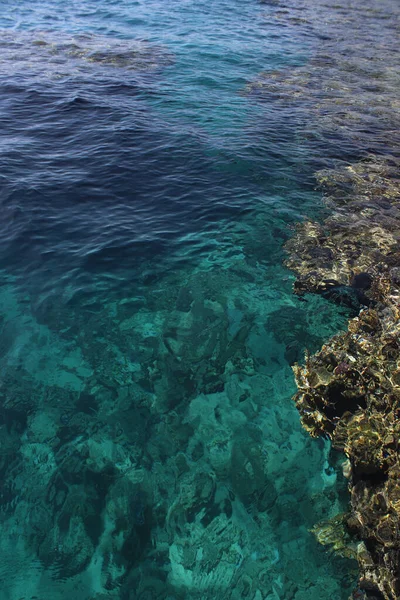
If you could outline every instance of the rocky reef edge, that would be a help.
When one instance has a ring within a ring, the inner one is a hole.
[[[294,397],[304,428],[313,436],[329,437],[334,448],[345,453],[343,471],[348,480],[351,497],[349,511],[334,522],[315,527],[315,531],[321,542],[333,544],[334,549],[357,558],[360,570],[359,588],[353,598],[396,600],[400,597],[400,295],[400,162],[396,157],[371,155],[356,164],[317,172],[317,179],[323,190],[330,215],[321,222],[303,222],[298,224],[294,236],[285,244],[288,253],[287,266],[296,273],[295,294],[318,293],[335,302],[349,307],[355,316],[349,321],[348,329],[332,338],[314,355],[307,355],[304,364],[293,366],[298,389]]]

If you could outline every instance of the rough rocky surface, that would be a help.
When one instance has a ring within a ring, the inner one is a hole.
[[[397,159],[370,159],[348,168],[318,173],[318,178],[328,191],[327,201],[334,213],[321,223],[303,223],[298,226],[296,234],[288,243],[288,266],[296,272],[295,293],[313,292],[325,295],[335,302],[348,304],[349,295],[358,315],[349,322],[348,330],[332,338],[314,356],[306,355],[305,365],[295,365],[294,369],[298,390],[295,399],[304,427],[314,436],[328,436],[332,441],[333,447],[344,452],[349,460],[344,466],[351,493],[351,511],[342,521],[341,534],[333,534],[334,525],[317,527],[317,537],[343,553],[355,553],[360,565],[360,586],[366,597],[393,600],[400,597],[400,418],[400,277],[399,266],[400,199]]]
[[[350,513],[319,524],[314,529],[317,539],[343,555],[357,557],[360,569],[360,587],[354,594],[355,598],[395,599],[400,597],[399,478],[399,396],[400,200],[399,127],[400,107],[398,99],[399,67],[399,6],[389,0],[342,3],[319,1],[308,3],[296,2],[297,16],[291,12],[292,1],[265,2],[267,18],[296,27],[313,50],[313,58],[304,65],[285,64],[279,69],[265,71],[246,87],[245,92],[262,103],[277,105],[297,128],[297,137],[306,164],[310,165],[324,194],[325,206],[315,219],[298,223],[293,237],[285,244],[288,255],[286,264],[296,275],[294,293],[308,301],[310,292],[349,309],[352,317],[346,331],[329,340],[317,354],[311,347],[304,364],[292,350],[291,355],[299,364],[294,366],[298,389],[295,399],[305,428],[313,435],[331,438],[334,447],[348,456],[342,468],[348,478],[351,500]],[[313,158],[320,150],[320,161]]]

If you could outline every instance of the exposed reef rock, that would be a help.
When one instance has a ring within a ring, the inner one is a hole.
[[[393,600],[400,597],[400,339],[400,279],[399,275],[400,253],[399,239],[400,225],[400,183],[397,159],[370,159],[350,167],[319,173],[318,180],[328,191],[327,201],[334,213],[320,224],[307,222],[299,225],[295,236],[286,244],[289,252],[288,266],[296,272],[295,293],[313,292],[325,295],[329,291],[333,300],[340,299],[344,289],[352,292],[362,308],[358,315],[350,321],[347,331],[332,338],[313,356],[306,355],[305,365],[294,367],[298,390],[295,399],[304,427],[312,436],[329,436],[335,449],[344,451],[349,460],[345,469],[351,492],[351,510],[345,521],[345,528],[358,542],[356,553],[361,571],[360,585],[368,598],[383,598]],[[324,528],[317,528],[317,539],[321,538]],[[332,547],[342,547],[335,542]]]

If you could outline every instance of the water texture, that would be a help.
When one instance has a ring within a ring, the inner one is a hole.
[[[0,198],[2,214],[0,237],[1,298],[0,465],[0,564],[1,600],[108,600],[222,598],[261,600],[348,599],[357,576],[355,562],[329,553],[309,531],[316,523],[345,511],[348,495],[339,460],[327,442],[312,440],[302,429],[291,397],[295,388],[290,366],[343,327],[351,311],[318,297],[292,297],[293,275],[283,267],[283,246],[297,220],[322,216],[324,209],[313,179],[316,170],[332,166],[332,161],[358,159],[366,150],[363,142],[347,141],[342,150],[343,131],[318,130],[314,104],[305,98],[281,102],[286,85],[279,73],[314,73],[313,61],[329,36],[320,23],[318,10],[307,12],[301,3],[172,0],[162,1],[49,1],[3,2],[0,20]],[[266,71],[279,74],[279,94],[266,90]],[[345,3],[341,15],[354,17],[354,5]],[[320,3],[323,14],[331,14],[332,5]]]

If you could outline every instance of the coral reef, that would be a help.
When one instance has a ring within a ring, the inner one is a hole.
[[[9,75],[21,72],[29,72],[31,76],[43,77],[49,79],[57,79],[79,75],[110,74],[110,69],[122,70],[127,74],[131,71],[135,72],[146,71],[153,71],[173,62],[171,52],[164,47],[142,41],[120,40],[96,34],[84,33],[72,35],[61,31],[18,31],[2,29],[0,33],[0,46],[1,50],[0,67],[0,73]]]
[[[335,449],[344,451],[349,460],[346,470],[351,492],[351,510],[346,519],[346,529],[359,541],[356,552],[361,571],[360,585],[368,597],[392,600],[400,596],[400,455],[399,448],[400,426],[400,364],[399,360],[400,308],[400,281],[398,269],[400,254],[399,236],[400,226],[400,184],[397,158],[370,158],[350,167],[318,173],[317,178],[328,192],[327,202],[334,213],[321,223],[301,223],[293,238],[287,243],[288,265],[298,276],[294,287],[297,294],[312,292],[324,295],[329,291],[331,300],[343,302],[342,289],[351,290],[359,302],[360,313],[349,322],[348,330],[332,338],[313,356],[307,355],[304,365],[294,366],[298,390],[295,399],[303,425],[313,436],[329,436]]]
[[[371,155],[361,162],[348,166],[318,172],[315,177],[325,192],[327,204],[334,212],[321,223],[304,222],[297,225],[297,234],[285,244],[289,254],[286,265],[297,273],[295,288],[296,293],[315,292],[328,295],[343,302],[343,288],[353,292],[353,302],[368,306],[371,302],[382,299],[377,290],[371,295],[367,292],[374,284],[374,278],[389,276],[394,286],[398,277],[397,268],[399,258],[398,231],[400,216],[399,196],[400,192],[399,159],[392,157],[375,157]]]
[[[70,302],[44,303],[41,310],[11,285],[1,286],[0,543],[6,576],[1,579],[2,593],[11,599],[25,596],[17,581],[31,581],[31,598],[77,598],[86,600],[207,599],[218,594],[234,600],[347,598],[357,575],[351,570],[357,557],[362,571],[360,586],[370,598],[398,598],[398,283],[397,158],[372,155],[349,166],[320,170],[318,177],[325,189],[331,215],[322,224],[302,223],[288,244],[288,265],[298,276],[296,290],[303,298],[292,298],[287,270],[277,267],[288,220],[295,220],[304,207],[278,200],[280,214],[260,208],[258,221],[254,213],[243,218],[237,230],[219,232],[195,267],[186,254],[163,264],[162,273],[152,264],[137,267],[140,275],[132,281],[134,268],[129,263],[129,290],[124,297],[103,295],[95,276],[90,302],[77,296]],[[276,7],[276,22],[302,28],[312,39],[326,39],[325,52],[318,52],[307,66],[284,66],[279,73],[265,74],[246,91],[260,99],[283,104],[298,119],[296,146],[307,161],[306,143],[327,148],[327,157],[361,149],[382,150],[396,137],[397,101],[382,103],[374,91],[397,89],[395,39],[387,35],[383,18],[366,40],[357,22],[375,23],[377,14],[363,1],[360,10],[291,0],[264,2],[264,6]],[[1,73],[27,71],[40,79],[99,76],[125,82],[172,60],[164,48],[101,37],[46,32],[2,32]],[[349,457],[342,470],[350,481],[351,513],[343,515],[347,500],[347,480],[333,467],[330,441],[312,440],[302,429],[290,395],[295,392],[290,364],[300,358],[306,345],[313,351],[344,325],[344,314],[354,314],[349,331],[333,339],[295,371],[299,388],[296,398],[305,428],[316,436],[330,437],[334,446]],[[371,40],[386,61],[369,59]],[[369,131],[387,122],[377,139]],[[310,90],[319,96],[310,111]],[[327,555],[322,545],[332,546],[335,554]],[[343,55],[335,60],[337,46]]]
[[[391,600],[400,597],[400,559],[399,420],[400,248],[399,105],[397,92],[400,61],[398,46],[397,11],[392,2],[355,2],[348,6],[323,2],[296,4],[301,10],[301,18],[295,18],[292,1],[266,3],[266,17],[304,34],[304,41],[313,45],[313,59],[307,64],[285,64],[279,69],[264,72],[246,87],[246,93],[257,99],[285,110],[297,128],[297,136],[306,163],[311,164],[325,199],[323,213],[298,224],[293,237],[286,242],[288,257],[285,264],[297,275],[293,291],[306,301],[312,292],[347,309],[352,318],[346,331],[332,338],[315,355],[307,354],[305,363],[294,366],[298,390],[295,399],[303,425],[313,436],[329,437],[335,449],[344,452],[348,460],[342,467],[351,491],[351,507],[348,515],[316,525],[315,532],[318,540],[343,554],[357,556],[360,568],[360,588],[354,596]]]
[[[299,142],[310,148],[320,148],[321,161],[334,158],[340,160],[351,159],[356,152],[384,153],[399,145],[400,106],[397,93],[399,61],[398,40],[398,10],[390,0],[384,0],[378,3],[374,0],[356,1],[349,5],[319,1],[311,3],[300,1],[287,0],[266,11],[266,18],[289,30],[294,29],[296,36],[303,35],[305,44],[312,47],[313,57],[304,64],[283,64],[281,68],[263,72],[247,86],[245,92],[259,101],[278,105],[297,126]]]

